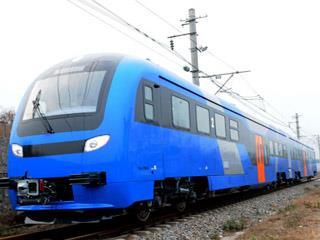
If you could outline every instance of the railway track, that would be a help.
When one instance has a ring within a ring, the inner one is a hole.
[[[264,189],[260,190],[255,189],[231,194],[227,194],[210,199],[200,201],[193,205],[183,214],[173,211],[169,208],[167,208],[154,212],[151,220],[145,224],[138,223],[134,221],[128,216],[122,216],[116,217],[112,220],[96,223],[77,224],[67,225],[51,229],[15,235],[14,236],[0,237],[0,240],[31,240],[50,239],[54,240],[58,239],[73,240],[96,239],[102,239],[115,238],[121,236],[128,235],[136,232],[141,233],[151,230],[155,230],[168,227],[167,223],[182,221],[187,221],[188,217],[204,213],[211,210],[218,210],[236,204],[242,203],[253,198],[281,190],[286,189],[289,185],[282,185],[275,189],[269,190]],[[306,181],[296,184],[297,185],[309,183]]]

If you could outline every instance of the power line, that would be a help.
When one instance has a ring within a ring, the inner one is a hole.
[[[128,22],[124,19],[109,9],[105,7],[105,6],[94,0],[91,0],[98,6],[105,11],[103,12],[92,5],[89,5],[88,2],[82,1],[81,2],[88,7],[94,10],[99,12],[105,16],[106,16],[117,22],[130,28],[134,30],[145,37],[151,40],[161,47],[173,54],[188,64],[193,67],[191,63],[182,56],[179,52],[170,50],[170,47],[163,43],[162,43],[141,30]],[[97,19],[107,25],[111,27],[117,31],[123,34],[129,38],[135,41],[154,52],[168,60],[168,58],[152,49],[139,41],[133,38],[127,34],[116,28],[99,17],[76,4],[70,0],[67,0],[76,6]],[[237,93],[237,97],[234,96],[236,92],[230,92],[231,96],[239,101],[239,96],[242,96],[241,95]],[[211,81],[219,88],[222,86],[212,78],[211,77]],[[208,76],[208,74],[199,69],[199,73],[201,73],[207,76]],[[249,103],[255,107],[257,107],[257,106],[249,102]],[[272,115],[264,111],[265,114],[269,114],[273,117]],[[225,92],[228,92],[227,88]],[[176,64],[180,66],[182,65],[178,64]],[[257,108],[261,110],[259,107]],[[260,115],[262,116],[261,112]]]
[[[249,108],[262,117],[267,119],[273,122],[281,125],[287,128],[288,128],[288,125],[286,123],[272,115],[272,114],[266,112],[258,106],[252,103],[245,99],[239,94],[230,90],[229,91],[225,93],[227,93],[232,97],[237,100],[244,105]],[[259,113],[257,110],[258,108],[260,111]],[[250,107],[252,106],[256,108],[254,108]]]
[[[118,20],[115,20],[125,26],[130,28],[147,38],[151,40],[161,47],[163,48],[172,54],[173,54],[194,68],[196,66],[194,66],[178,52],[174,50],[172,51],[169,46],[165,45],[167,44],[162,43],[141,30],[128,22],[124,19],[106,7],[95,0],[90,0],[93,2],[98,6],[107,12],[108,13],[101,13],[104,15],[108,17],[112,16],[113,20],[115,18]],[[94,9],[97,10],[96,8],[90,5],[86,2],[81,1],[83,2],[82,3],[89,7]],[[208,74],[199,69],[199,73],[201,73],[207,76],[208,76]],[[213,82],[219,87],[221,86],[212,79]],[[69,1],[71,0],[67,0]]]
[[[227,93],[230,93],[246,101],[259,100],[269,105],[269,107],[273,109],[281,118],[285,119],[285,118],[277,109],[258,93],[246,79],[241,76],[240,76],[242,80],[246,82],[247,86],[256,94],[256,96],[250,97],[245,97],[235,92],[231,92],[230,90],[226,90]],[[180,37],[181,35],[185,35],[187,34],[182,34],[182,31],[169,22],[154,11],[146,6],[138,0],[135,0],[138,4],[150,12],[173,29],[180,33]],[[217,56],[210,51],[208,50],[207,49],[207,53],[235,71],[237,71],[237,69],[233,66]],[[288,127],[286,123],[269,113],[264,109],[262,109],[254,104],[251,104],[258,108],[262,111],[269,115],[283,125],[283,126]],[[211,80],[217,85],[218,89],[216,93],[223,89],[228,82],[233,76],[233,74],[230,75],[230,76],[222,85],[218,84],[212,79]],[[296,114],[296,124],[298,140],[301,137],[300,134],[299,118],[298,120],[299,115]],[[320,153],[320,135],[317,135],[317,141],[319,148],[319,155]],[[212,78],[214,76],[207,75],[204,77],[208,78]]]
[[[140,1],[139,0],[135,0],[138,4],[148,11],[154,15],[166,24],[176,31],[182,33],[182,31],[168,21],[164,18],[162,17],[150,8],[145,5]]]
[[[133,41],[146,48],[160,56],[173,63],[181,67],[183,67],[183,65],[178,63],[177,62],[173,60],[168,58],[168,57],[161,53],[148,46],[142,42],[132,37],[126,33],[107,22],[103,19],[99,17],[87,10],[81,6],[70,0],[66,0],[78,8],[95,18],[99,21],[111,28]]]
[[[153,37],[148,34],[137,27],[128,22],[124,19],[100,3],[95,0],[91,0],[91,1],[109,14],[104,14],[108,17],[110,17],[110,14],[117,19],[118,22],[130,28],[138,33],[143,36],[152,41],[170,53],[175,55],[182,60],[191,66],[193,65],[183,56],[183,55],[178,52],[174,50],[171,50],[169,46],[157,40]],[[87,4],[87,2],[82,2],[85,4],[90,7],[92,7]]]
[[[99,3],[93,0],[93,1],[110,14],[108,14],[104,12],[102,14],[110,18],[110,17],[114,20],[133,29],[141,34],[145,37],[152,40],[152,41],[156,43],[171,53],[172,53],[177,57],[184,61],[191,66],[193,65],[187,60],[179,53],[176,51],[171,51],[169,47],[153,38],[152,38],[147,34],[143,32],[116,14]],[[155,51],[141,42],[133,38],[127,34],[108,23],[104,20],[75,3],[70,0],[68,0],[68,1],[88,14],[92,16],[117,31],[126,36],[130,39],[133,40],[156,53],[166,58],[167,59],[165,56]],[[83,2],[85,1],[77,0],[80,2],[90,8],[101,13],[96,7],[88,4],[88,2]],[[209,75],[203,72],[204,71],[199,70],[199,72],[207,75]],[[183,65],[177,64],[181,67]],[[219,86],[216,82],[215,85]],[[111,14],[112,16],[109,15]]]
[[[138,4],[155,16],[158,18],[173,29],[181,34],[183,33],[180,29],[176,27],[171,23],[167,20],[155,12],[155,11],[148,7],[140,1],[139,0],[135,0]],[[205,52],[209,54],[212,57],[223,63],[225,65],[235,71],[237,71],[237,69],[233,66],[225,61],[224,60],[213,53],[208,49]]]
[[[138,4],[155,16],[158,18],[173,29],[180,33],[180,36],[183,32],[168,21],[153,10],[152,9],[148,7],[139,0],[135,0]],[[285,117],[281,114],[280,114],[278,110],[274,107],[260,95],[244,77],[240,76],[241,78],[247,85],[251,90],[253,92],[260,98],[256,99],[268,104],[281,118],[285,119]],[[212,57],[223,63],[223,64],[232,69],[235,71],[238,71],[235,67],[225,61],[216,55],[211,52],[210,50],[206,50],[207,53]],[[247,99],[239,94],[239,97],[242,97],[242,99],[248,101],[255,100],[255,99]],[[259,107],[258,108],[261,110],[266,113],[271,115],[270,113],[266,112],[266,110]],[[222,89],[220,84],[216,84],[218,88],[218,89]],[[205,73],[205,77],[209,77]],[[257,107],[254,103],[253,106]],[[282,124],[283,123],[285,122],[281,120]],[[228,81],[231,79],[227,80]]]

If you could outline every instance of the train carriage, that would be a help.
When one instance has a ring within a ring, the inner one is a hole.
[[[289,134],[238,109],[233,105],[214,96],[204,93],[198,88],[147,60],[142,60],[131,57],[113,54],[101,54],[68,60],[51,68],[39,76],[27,91],[20,104],[12,130],[8,155],[9,177],[0,179],[0,187],[9,187],[11,202],[14,210],[24,212],[32,219],[55,218],[103,217],[130,211],[135,212],[139,220],[146,220],[151,210],[168,205],[175,205],[182,212],[187,202],[208,197],[228,190],[264,186],[312,177],[317,174],[313,149],[300,142]]]

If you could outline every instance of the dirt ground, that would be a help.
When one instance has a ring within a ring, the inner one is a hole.
[[[240,240],[320,240],[320,182],[312,187],[305,187],[306,194],[301,198],[297,199],[283,209],[279,209],[278,213],[263,221],[253,225],[245,230],[244,229],[244,234],[242,234],[235,239]]]

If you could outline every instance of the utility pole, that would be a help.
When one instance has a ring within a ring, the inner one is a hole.
[[[185,33],[176,35],[169,36],[168,38],[170,39],[178,37],[190,35],[190,43],[191,61],[191,65],[192,81],[195,85],[199,86],[199,76],[198,55],[198,51],[202,52],[206,50],[208,48],[206,47],[202,47],[198,48],[197,43],[196,19],[205,18],[208,16],[200,16],[196,17],[195,13],[195,9],[191,8],[190,10],[189,8],[189,14],[187,19],[183,20],[184,22],[181,26],[189,25],[189,33]],[[171,39],[170,44],[171,50],[174,50],[174,45],[172,40]]]
[[[295,119],[296,129],[297,138],[300,139],[301,137],[300,132],[300,128],[301,128],[299,124],[299,118],[301,115],[300,116],[297,112],[293,117]]]
[[[197,32],[196,28],[197,20],[202,18],[206,18],[208,15],[202,16],[196,16],[195,9],[191,8],[188,12],[188,18],[183,21],[182,27],[183,26],[189,25],[189,32],[169,36],[170,42],[170,49],[174,52],[174,43],[172,39],[175,38],[185,36],[189,36],[190,40],[191,65],[191,72],[189,67],[185,66],[183,69],[188,72],[190,71],[192,74],[192,81],[194,85],[200,86],[199,78],[213,78],[213,77],[217,79],[223,76],[230,76],[218,89],[215,94],[218,94],[235,74],[240,74],[249,72],[251,71],[238,71],[226,73],[207,75],[199,76],[199,75],[198,52],[202,53],[202,52],[206,51],[208,47],[201,47],[203,46],[198,47],[197,42]]]
[[[189,18],[187,21],[189,22],[190,40],[191,61],[192,65],[192,71],[191,69],[192,75],[192,80],[194,84],[199,86],[199,76],[198,57],[197,37],[196,26],[196,22],[195,9],[191,8],[190,10],[189,8]]]

